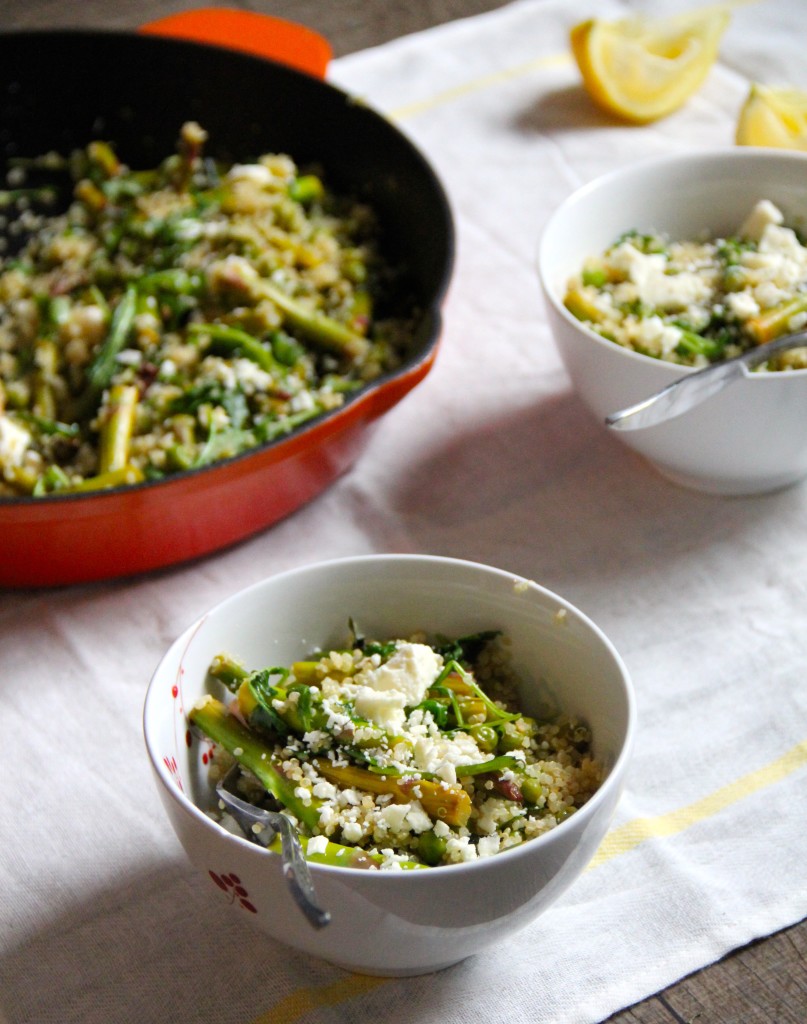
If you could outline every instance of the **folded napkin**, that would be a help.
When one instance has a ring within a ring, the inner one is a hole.
[[[0,1006],[9,1024],[189,1024],[205,1018],[221,1024],[367,1024],[379,1020],[425,1024],[593,1024],[744,944],[807,915],[803,793],[807,771],[807,630],[807,492],[803,486],[765,497],[729,500],[691,493],[667,483],[594,422],[573,393],[550,336],[533,268],[539,233],[556,204],[586,180],[639,157],[732,143],[736,116],[752,78],[807,87],[803,58],[807,8],[798,0],[736,6],[717,64],[697,96],[663,123],[640,128],[617,125],[589,105],[568,52],[568,29],[585,16],[617,17],[647,5],[614,1],[521,0],[488,14],[459,21],[333,62],[330,80],[386,113],[421,147],[444,181],[457,221],[457,259],[439,358],[428,378],[382,421],[356,468],[291,518],[231,551],[145,579],[0,598],[5,804],[0,826]],[[190,868],[159,805],[142,744],[140,717],[146,682],[168,643],[210,605],[270,573],[326,557],[385,550],[430,552],[488,562],[536,580],[582,607],[612,638],[636,681],[640,719],[635,756],[612,830],[586,872],[549,911],[503,944],[435,976],[396,980],[353,976],[258,936]]]

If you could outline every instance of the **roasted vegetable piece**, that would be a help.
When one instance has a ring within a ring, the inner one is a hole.
[[[441,820],[449,825],[458,827],[467,824],[471,811],[471,801],[467,792],[459,785],[433,781],[421,778],[399,778],[381,775],[353,765],[337,766],[324,759],[318,759],[316,763],[318,771],[327,779],[343,787],[360,789],[375,793],[390,793],[396,802],[407,803],[415,799],[419,800],[427,814],[434,820]]]
[[[110,390],[106,416],[100,430],[99,457],[99,472],[103,474],[124,469],[129,464],[129,451],[139,397],[137,388],[130,385],[115,385]]]

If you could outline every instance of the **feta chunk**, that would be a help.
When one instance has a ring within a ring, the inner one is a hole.
[[[363,829],[360,823],[352,821],[348,821],[344,825],[342,829],[343,838],[350,843],[356,843],[360,841],[363,835]]]
[[[234,164],[227,173],[226,178],[231,181],[249,181],[260,186],[267,186],[271,184],[273,180],[273,176],[271,170],[262,164]]]
[[[500,836],[496,834],[493,835],[480,837],[477,844],[478,857],[485,857],[494,855],[499,852],[500,846]],[[310,840],[309,842],[309,850],[310,848]]]
[[[359,715],[386,729],[394,731],[402,726],[405,720],[405,695],[400,691],[396,690],[378,691],[367,685],[358,687],[354,700],[354,706]]]
[[[412,805],[408,803],[397,804],[393,803],[383,808],[379,813],[379,817],[390,830],[397,832],[401,830]]]
[[[397,691],[405,697],[405,706],[414,706],[421,702],[426,692],[442,669],[442,658],[428,645],[416,643],[403,643],[385,663],[373,670],[366,670],[356,675],[356,682],[378,691]]]
[[[726,303],[731,313],[737,318],[743,320],[759,315],[760,309],[759,305],[750,292],[742,291],[744,292],[729,293],[726,298]]]
[[[326,836],[314,836],[308,839],[307,846],[306,855],[317,854],[326,854],[328,843]]]
[[[388,730],[393,731],[400,729],[405,721],[405,708],[418,704],[442,668],[442,658],[427,645],[414,643],[403,643],[386,662],[376,667],[363,669],[354,676],[357,687],[353,704],[361,716]]]
[[[476,764],[490,759],[492,755],[483,753],[471,736],[463,732],[458,732],[452,737],[421,737],[416,741],[414,749],[414,763],[419,770],[441,775],[445,765],[454,767],[465,764]]]
[[[761,200],[755,206],[742,225],[739,232],[740,236],[750,240],[759,242],[768,225],[781,225],[785,219],[782,213],[770,200]]]
[[[0,415],[0,468],[17,466],[21,465],[32,438],[30,433],[22,426],[18,424],[6,415]]]
[[[413,802],[409,807],[406,817],[406,823],[412,831],[419,834],[428,831],[432,828],[432,821],[419,802]]]
[[[646,305],[652,308],[666,311],[679,310],[708,301],[711,294],[710,284],[700,275],[693,272],[667,273],[668,262],[664,254],[656,253],[644,254],[627,242],[615,248],[612,258],[615,265],[626,273],[630,281],[636,286],[639,299]]]

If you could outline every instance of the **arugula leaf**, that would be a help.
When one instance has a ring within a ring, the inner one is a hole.
[[[287,725],[274,708],[272,702],[278,695],[278,689],[273,686],[271,681],[273,676],[278,676],[281,683],[288,677],[289,670],[285,668],[275,667],[252,672],[247,681],[247,685],[261,712],[257,716],[253,713],[261,725],[272,729],[281,735],[285,735],[289,730]]]
[[[443,657],[445,662],[454,661],[461,663],[472,663],[478,658],[485,646],[501,634],[500,630],[492,630],[479,632],[452,640],[443,637],[439,637],[439,642],[434,645],[434,650]]]

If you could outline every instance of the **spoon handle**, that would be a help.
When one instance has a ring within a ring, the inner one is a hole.
[[[312,926],[319,929],[330,923],[330,913],[317,904],[312,880],[298,834],[287,817],[279,812],[268,811],[257,807],[242,799],[226,787],[229,776],[217,786],[218,797],[238,823],[247,838],[265,847],[271,844],[275,834],[280,833],[283,872],[293,898]],[[261,826],[257,831],[253,826]]]
[[[330,922],[330,913],[318,906],[316,902],[312,879],[297,835],[290,821],[282,814],[273,815],[273,822],[280,834],[282,851],[283,871],[296,902],[311,924],[318,929],[322,928]]]
[[[709,366],[680,378],[649,397],[605,417],[605,422],[608,427],[619,430],[643,429],[679,416],[700,404],[736,380],[746,375],[747,370],[764,362],[780,352],[807,344],[807,332],[803,331],[778,338],[771,342],[753,348],[736,357]]]

